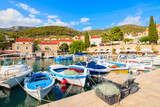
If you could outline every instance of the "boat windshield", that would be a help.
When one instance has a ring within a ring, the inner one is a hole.
[[[22,61],[8,60],[10,61],[5,61],[3,65],[4,66],[17,65],[24,64],[24,62]]]

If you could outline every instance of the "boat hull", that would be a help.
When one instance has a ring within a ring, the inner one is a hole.
[[[72,76],[66,75],[64,75],[55,71],[54,71],[52,67],[49,67],[49,69],[50,73],[56,77],[56,79],[60,81],[64,78],[66,79],[69,84],[73,84],[78,86],[83,87],[85,86],[86,79],[88,75],[76,75],[78,76],[74,75],[76,76],[70,75]],[[54,69],[56,69],[55,67]]]
[[[28,94],[34,98],[40,100],[38,101],[42,101],[45,96],[50,92],[53,87],[53,85],[50,86],[46,88],[42,88],[34,90],[26,89],[25,89]]]
[[[65,78],[67,81],[67,83],[75,85],[82,87],[85,87],[86,78],[73,79]],[[58,77],[57,75],[56,79],[59,81],[60,81],[64,78],[62,77]]]
[[[111,72],[119,74],[119,73],[128,74],[129,70],[127,69],[122,70],[124,69],[120,70],[110,70],[110,72]]]

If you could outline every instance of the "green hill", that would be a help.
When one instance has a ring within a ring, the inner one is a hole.
[[[19,36],[30,37],[41,37],[56,36],[70,36],[72,37],[76,35],[81,35],[83,34],[79,31],[72,28],[60,26],[41,26],[43,27],[38,27],[24,30],[14,33]]]
[[[121,25],[123,26],[118,26],[121,30],[123,33],[131,33],[136,34],[136,33],[145,31],[147,27],[143,26],[133,25]],[[110,30],[111,28],[107,29],[97,29],[91,30],[89,31],[89,35],[92,35],[90,36],[95,35],[100,35],[104,33],[105,33],[109,34],[110,32]]]
[[[60,26],[48,26],[36,27],[32,28],[34,27],[18,26],[13,26],[15,27],[7,28],[0,28],[0,33],[5,34],[6,34],[10,37],[18,37],[29,38],[50,37],[48,36],[57,37],[55,36],[59,37],[63,36],[64,37],[72,37],[76,35],[78,36],[83,35],[84,35],[84,32],[81,32],[72,28]],[[143,26],[133,25],[125,25],[121,26],[117,26],[124,32],[122,33],[130,33],[137,34],[135,33],[146,31],[144,30],[148,27]],[[90,36],[95,35],[102,35],[104,33],[110,34],[110,30],[111,28],[109,29],[96,29],[88,31]]]

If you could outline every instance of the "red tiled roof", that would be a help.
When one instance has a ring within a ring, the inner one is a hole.
[[[7,50],[9,51],[0,51],[0,53],[16,53],[18,51],[14,51],[10,50],[11,51]]]
[[[15,42],[34,42],[34,39],[18,39],[16,38]]]
[[[72,39],[61,39],[58,41],[70,42],[75,41]]]
[[[60,43],[52,42],[38,42],[38,44],[58,44]]]
[[[81,36],[78,36],[78,39],[81,40]]]
[[[147,29],[144,31],[148,31],[148,27]]]
[[[160,25],[160,24],[157,24],[156,27],[159,27]]]
[[[44,40],[46,41],[38,42],[38,44],[60,44],[60,42],[56,40]]]
[[[138,34],[137,34],[132,37],[134,37],[138,36]]]
[[[91,36],[91,39],[101,38],[102,37],[96,36]]]

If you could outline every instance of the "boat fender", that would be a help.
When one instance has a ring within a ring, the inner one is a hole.
[[[61,84],[64,85],[68,82],[67,81],[64,77],[61,81]]]

